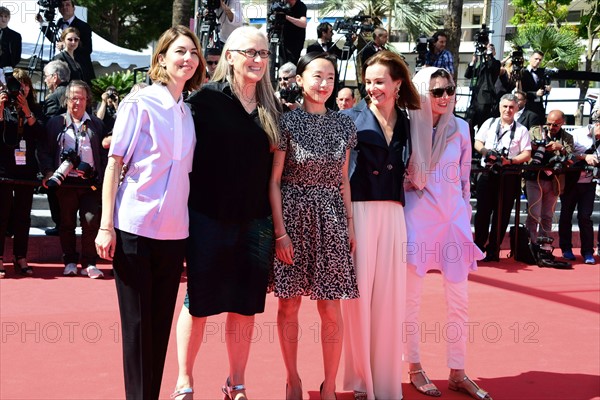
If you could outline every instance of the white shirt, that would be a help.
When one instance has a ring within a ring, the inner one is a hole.
[[[76,150],[78,156],[80,157],[81,161],[88,163],[91,167],[95,167],[90,137],[87,133],[87,129],[82,129],[83,124],[90,118],[86,111],[80,123],[71,122],[71,124],[65,127],[65,134],[64,132],[62,147],[63,151],[69,149]],[[78,175],[74,168],[70,171],[69,176],[78,177]]]
[[[585,153],[588,149],[592,148],[596,140],[593,134],[594,125],[588,125],[588,126],[577,129],[571,132],[574,142],[574,153],[577,154]],[[592,182],[592,173],[588,171],[581,171],[580,177],[577,183],[588,183]],[[600,160],[600,149],[596,148],[594,153]]]
[[[123,161],[128,167],[127,173],[117,192],[114,216],[114,224],[117,229],[153,239],[170,240],[186,239],[189,234],[189,221],[187,203],[189,192],[189,173],[192,167],[193,153],[196,140],[194,125],[190,110],[181,98],[176,103],[166,86],[159,84],[154,84],[127,97],[121,102],[114,127],[109,155],[123,156]]]
[[[240,0],[230,0],[226,3],[233,13],[233,20],[230,22],[225,12],[222,8],[217,9],[216,12],[219,17],[220,29],[219,38],[221,42],[226,42],[230,34],[237,28],[243,25],[243,15]]]
[[[500,118],[490,118],[483,123],[481,128],[476,132],[475,139],[483,143],[485,148],[489,150],[501,151],[504,147],[509,150],[508,157],[512,158],[526,150],[531,150],[530,136],[526,127],[514,120],[510,126],[501,128],[496,136],[498,125],[502,123]],[[513,139],[510,138],[513,127],[516,123],[515,130]],[[481,160],[481,166],[485,166],[484,156]]]

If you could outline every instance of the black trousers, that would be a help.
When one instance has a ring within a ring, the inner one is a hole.
[[[581,255],[589,255],[593,254],[594,246],[592,213],[593,213],[596,183],[578,183],[571,187],[560,196],[561,202],[561,211],[559,219],[559,245],[563,252],[568,250],[572,250],[572,218],[576,207],[577,209],[577,217],[580,234],[581,250]]]
[[[479,179],[477,185],[477,209],[474,220],[475,236],[475,244],[488,255],[498,255],[500,246],[506,232],[515,200],[520,193],[520,175],[506,174],[504,175],[502,187],[500,181],[500,175],[484,174]],[[502,203],[499,199],[501,192],[503,196]],[[498,225],[498,217],[500,214],[500,225]],[[491,219],[491,229],[490,226],[490,217]]]
[[[132,234],[117,230],[117,245],[113,264],[121,319],[124,374],[126,396],[127,400],[157,400],[159,396],[166,354],[183,264],[186,240],[157,240]]]
[[[0,260],[3,254],[5,241],[5,236],[12,212],[12,230],[14,234],[13,251],[15,258],[21,258],[27,256],[29,233],[31,222],[31,212],[34,189],[35,187],[28,185],[0,184]]]

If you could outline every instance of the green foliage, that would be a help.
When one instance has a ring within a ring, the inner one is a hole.
[[[151,41],[157,39],[163,31],[170,27],[172,14],[171,3],[166,3],[160,0],[130,0],[126,1],[112,0],[79,0],[78,4],[88,8],[88,21],[93,31],[112,43],[127,48],[135,50],[145,49]]]
[[[558,30],[550,26],[527,25],[520,28],[517,34],[513,40],[513,44],[523,47],[530,47],[533,49],[538,49],[545,53],[542,66],[552,67],[562,69],[577,69],[579,58],[585,46],[580,45],[578,35],[568,28]]]
[[[95,99],[99,101],[101,99],[101,95],[105,92],[108,86],[115,86],[120,98],[122,98],[130,92],[134,84],[134,72],[127,70],[126,71],[114,72],[110,74],[106,74],[97,78],[92,81],[92,92]],[[146,78],[146,74],[138,71],[136,82],[143,82]]]
[[[525,24],[542,25],[553,24],[558,28],[565,21],[568,14],[568,8],[571,3],[571,0],[544,0],[540,1],[532,0],[512,0],[512,4],[515,9],[515,14],[510,20],[511,24],[518,26]]]
[[[436,13],[433,8],[434,0],[325,0],[320,10],[323,15],[329,15],[340,11],[344,11],[344,16],[349,17],[354,16],[353,10],[357,9],[365,15],[370,15],[374,17],[376,25],[381,25],[383,20],[391,16],[391,29],[406,30],[413,39],[417,38],[419,34],[424,33],[428,34],[435,30],[437,23]]]

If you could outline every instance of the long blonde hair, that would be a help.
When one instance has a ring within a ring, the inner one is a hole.
[[[266,66],[266,70],[261,80],[256,83],[256,96],[258,114],[263,128],[267,133],[269,141],[272,146],[276,146],[279,140],[278,127],[279,119],[281,112],[281,107],[279,102],[275,96],[269,74],[269,62],[267,59]],[[238,49],[242,42],[251,37],[259,37],[264,43],[266,48],[268,48],[268,41],[266,35],[262,33],[256,28],[248,26],[244,26],[236,29],[231,33],[223,48],[222,55],[213,74],[212,81],[228,81],[235,93],[240,99],[242,94],[236,92],[235,77],[233,66],[228,63],[226,55],[230,49]]]

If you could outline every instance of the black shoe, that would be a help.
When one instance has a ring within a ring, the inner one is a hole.
[[[482,260],[480,261],[485,262],[499,262],[499,255],[497,254],[486,254],[485,258]]]
[[[49,228],[45,230],[45,234],[48,236],[58,236],[59,234],[59,229],[56,227],[52,228]]]

